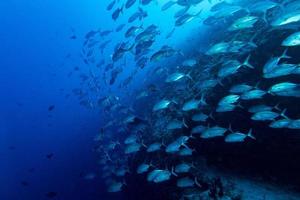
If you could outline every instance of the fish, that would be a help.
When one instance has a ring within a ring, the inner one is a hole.
[[[198,64],[197,60],[192,58],[188,59],[187,59],[182,62],[182,66],[187,67],[193,67]]]
[[[238,95],[232,94],[227,96],[226,96],[221,99],[218,104],[219,105],[220,105],[223,106],[221,105],[233,104],[237,103],[240,98],[240,96]]]
[[[290,125],[292,121],[293,120],[287,119],[281,119],[273,121],[269,124],[270,129],[271,128],[277,128],[275,129],[282,128],[288,128]]]
[[[125,36],[126,38],[130,37],[135,36],[135,35],[138,31],[142,30],[142,27],[141,26],[137,27],[139,26],[132,26],[129,28],[128,29],[125,33]]]
[[[203,122],[207,121],[208,118],[214,119],[215,118],[211,115],[213,114],[211,113],[208,115],[207,115],[203,113],[197,113],[192,116],[192,120],[196,122]]]
[[[58,197],[58,193],[56,192],[51,192],[53,191],[49,192],[48,192],[44,195],[47,195],[45,196],[51,199],[56,197],[57,195]]]
[[[285,58],[287,59],[291,57],[287,55],[287,53],[288,49],[284,49],[286,50],[282,53],[282,55],[278,57],[271,57],[263,67],[263,72],[264,76],[267,74],[271,73],[278,65],[281,59],[285,59]]]
[[[125,6],[126,10],[127,9],[134,5],[136,1],[137,0],[127,0]]]
[[[163,170],[158,169],[154,170],[148,174],[147,179],[147,180],[155,183],[159,183],[164,182],[170,180],[170,179],[172,175],[172,174],[176,176],[178,176],[173,172],[168,171],[170,170]]]
[[[196,182],[192,179],[188,177],[185,177],[178,179],[176,185],[178,186],[176,187],[185,188],[190,187],[194,187],[195,183]]]
[[[229,92],[235,94],[242,94],[251,90],[252,88],[253,90],[253,86],[252,86],[245,84],[237,84],[239,85],[235,85],[230,88]]]
[[[189,14],[187,13],[177,18],[175,22],[175,26],[181,26],[191,21],[195,18],[199,16],[201,14],[202,10],[197,13],[195,14]]]
[[[242,100],[249,100],[260,99],[264,97],[267,93],[266,91],[259,89],[252,89],[252,90],[244,92],[240,97]]]
[[[87,174],[84,176],[85,181],[86,180],[92,180],[96,178],[96,174],[92,172]]]
[[[162,5],[161,10],[163,11],[167,10],[172,7],[172,6],[176,4],[176,1],[170,0],[168,1],[164,4]]]
[[[206,127],[202,125],[198,125],[198,126],[193,127],[191,131],[191,134],[199,134],[206,130]]]
[[[235,60],[231,60],[227,61],[223,64],[221,69],[218,72],[218,77],[223,78],[224,78],[230,75],[236,74],[239,69],[243,66],[245,66],[251,69],[255,69],[254,68],[249,62],[250,56],[250,54],[243,63],[238,62],[240,61]]]
[[[278,107],[278,105],[277,105],[273,107],[266,105],[262,104],[258,104],[260,105],[257,105],[249,107],[248,112],[253,113],[255,113],[263,111],[272,111],[273,109],[280,110]]]
[[[178,155],[183,156],[191,156],[195,150],[192,149],[186,146],[185,146],[181,149],[180,150],[178,153]]]
[[[290,82],[281,82],[283,83],[278,83],[270,87],[268,91],[271,94],[281,96],[289,96],[300,97],[300,88],[299,84],[294,83]]]
[[[231,143],[235,143],[244,142],[247,137],[255,140],[257,139],[252,135],[252,129],[249,130],[247,134],[239,132],[235,132],[231,130],[231,127],[230,130],[231,133],[227,135],[226,136],[224,140],[226,141],[224,142]]]
[[[219,126],[214,126],[212,127],[208,127],[205,131],[204,130],[200,136],[201,138],[206,139],[217,137],[224,136],[224,135],[227,131],[227,129]]]
[[[113,193],[117,192],[122,191],[122,190],[124,183],[120,182],[115,182],[114,180],[114,182],[110,184],[108,188],[108,192]]]
[[[140,0],[140,3],[143,5],[147,5],[153,1],[151,0]]]
[[[185,173],[189,173],[189,172],[192,168],[196,168],[195,167],[193,164],[187,163],[182,163],[177,165],[176,165],[174,169],[174,171],[176,174]]]
[[[51,105],[48,107],[48,111],[53,111],[55,109],[55,105]]]
[[[168,108],[169,106],[173,101],[165,99],[159,101],[154,105],[152,110],[155,111],[163,110]]]
[[[114,6],[116,2],[116,0],[114,0],[110,2],[107,7],[106,10],[110,11]]]
[[[154,143],[153,143],[148,146],[146,151],[149,153],[151,152],[155,152],[160,150],[163,145],[163,144],[156,142]]]
[[[285,116],[286,109],[285,109],[280,113],[279,113],[271,111],[263,111],[257,112],[252,115],[251,119],[255,121],[270,121],[274,120],[278,117],[281,116],[285,118],[287,118],[286,114]]]
[[[259,18],[256,16],[244,16],[246,17],[242,17],[238,19],[234,22],[233,23],[228,29],[230,31],[235,31],[249,28],[253,28],[253,27],[258,20]]]
[[[290,35],[286,38],[283,41],[281,45],[286,47],[299,46],[300,44],[300,32],[296,32]]]
[[[182,109],[184,111],[189,111],[196,110],[198,109],[200,105],[204,105],[204,106],[208,104],[206,102],[203,95],[201,98],[202,99],[197,100],[199,99],[192,99],[187,101],[183,104]]]
[[[283,64],[279,64],[273,67],[272,71],[269,72],[264,74],[263,77],[267,79],[280,77],[295,74],[297,74],[297,70],[299,67],[299,66],[294,64],[282,63]]]
[[[137,143],[131,143],[125,147],[125,154],[130,154],[135,153],[139,151],[140,151],[140,150],[142,146],[141,144]]]
[[[141,20],[147,17],[148,16],[147,12],[143,10],[143,9],[139,7],[137,11],[131,15],[128,19],[128,23],[131,23],[137,20],[137,19]]]
[[[129,136],[124,140],[124,144],[127,144],[136,143],[138,139],[137,135],[135,135],[133,134]]]
[[[171,130],[180,129],[184,127],[188,128],[188,126],[186,124],[184,119],[181,121],[177,120],[173,120],[168,123],[166,128],[167,130]]]
[[[117,27],[115,30],[117,32],[119,32],[123,30],[123,28],[127,25],[125,24],[121,24],[118,26]]]
[[[176,72],[171,74],[166,78],[165,82],[169,83],[171,82],[175,82],[180,80],[184,78],[185,77],[190,78],[188,79],[193,80],[191,76],[189,75],[191,74],[187,74],[179,72]]]
[[[149,168],[150,170],[151,164],[150,164],[143,163],[139,165],[137,169],[137,174],[140,174],[148,172]]]
[[[112,18],[115,22],[119,17],[122,12],[123,14],[123,7],[119,8],[117,8],[112,14]]]
[[[164,45],[166,46],[164,46],[158,51],[153,54],[150,59],[152,61],[158,61],[162,59],[162,58],[166,58],[174,56],[176,54],[183,54],[180,51],[176,50],[175,50],[171,47]]]
[[[275,19],[271,22],[271,26],[276,27],[278,27],[290,24],[295,23],[300,21],[300,10],[295,10],[297,11],[293,11],[291,12],[287,11],[287,12],[280,15]]]
[[[300,119],[296,119],[298,120],[293,120],[289,123],[288,128],[291,129],[300,129]]]
[[[188,6],[185,7],[179,10],[174,14],[174,18],[177,18],[182,16],[187,13],[190,7]]]

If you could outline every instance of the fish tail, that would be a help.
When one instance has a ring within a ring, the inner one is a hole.
[[[171,174],[177,177],[178,176],[174,171],[174,166],[172,166],[171,170]]]
[[[284,109],[280,115],[285,118],[288,119],[290,119],[286,116],[285,112],[286,114],[287,109]]]
[[[288,49],[289,48],[286,48],[283,53],[279,58],[281,59],[285,59],[283,58],[287,59],[291,58],[291,57],[287,55]]]
[[[254,69],[254,66],[249,63],[249,62],[251,55],[249,54],[246,59],[242,65],[252,69]]]
[[[231,133],[233,133],[232,126],[230,122],[228,129]]]
[[[214,121],[215,119],[213,115],[213,111],[209,114],[209,118],[213,119]]]
[[[183,125],[187,128],[188,128],[188,124],[187,126],[186,122],[184,117],[182,121],[183,123]]]
[[[203,187],[202,186],[198,181],[197,177],[195,177],[194,182],[195,180],[195,184],[199,187]]]
[[[252,139],[256,140],[256,139],[252,134],[252,128],[251,128],[248,133],[247,136],[248,137],[252,138]]]

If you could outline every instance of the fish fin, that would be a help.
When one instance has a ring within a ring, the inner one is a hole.
[[[189,137],[189,138],[196,139],[193,135],[192,132]],[[185,147],[187,147],[186,145]]]
[[[202,105],[206,105],[204,106],[208,105],[204,97],[204,94],[202,94],[201,96],[200,103],[201,101]]]
[[[188,149],[190,148],[184,143],[183,143],[180,145],[184,147]]]
[[[178,176],[174,171],[174,166],[172,166],[171,170],[171,174],[177,177]]]
[[[190,72],[185,76],[187,77],[193,82],[195,82],[191,76],[190,74],[192,73]]]
[[[286,48],[283,53],[279,58],[279,59],[283,59],[283,58],[287,59],[291,58],[291,57],[287,55],[288,48]]]
[[[166,147],[166,145],[162,139],[161,145],[165,147]]]
[[[224,85],[221,81],[219,78],[217,82],[220,84],[218,85],[224,86]]]
[[[274,107],[275,110],[280,111],[282,110],[279,108],[280,103],[277,103]]]
[[[240,109],[244,109],[244,108],[241,104],[241,103],[240,101],[237,105],[237,107],[242,108]]]
[[[142,139],[141,141],[141,145],[145,147],[146,149],[147,147],[144,143]]]
[[[203,187],[202,186],[198,181],[197,177],[195,177],[195,181],[194,179],[196,185],[199,187]]]
[[[209,118],[213,119],[214,121],[215,119],[213,115],[213,111],[209,114]]]
[[[286,116],[285,112],[286,114],[287,109],[284,109],[281,113],[280,115],[286,119],[290,119]]]
[[[234,133],[232,129],[232,126],[230,122],[228,129],[231,133]]]
[[[259,87],[258,87],[260,83],[260,81],[259,81],[255,84],[254,88],[257,89],[259,89]]]
[[[256,140],[256,139],[252,134],[252,128],[251,128],[248,133],[247,136],[248,137],[252,138],[252,139]]]
[[[178,50],[177,53],[181,55],[183,58],[184,56],[184,54],[182,50]]]
[[[249,62],[251,55],[250,53],[245,60],[242,65],[252,69],[254,69],[254,65],[253,67]]]
[[[184,117],[182,121],[183,123],[183,125],[187,128],[188,128],[188,124],[187,126],[186,122]]]

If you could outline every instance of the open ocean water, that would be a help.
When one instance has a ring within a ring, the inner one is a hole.
[[[14,0],[1,0],[0,8],[0,200],[159,200],[300,200],[300,0],[75,0],[32,0],[28,1]]]

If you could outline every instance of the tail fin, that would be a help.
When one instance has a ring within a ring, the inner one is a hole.
[[[195,177],[195,181],[194,179],[196,185],[199,187],[203,187],[202,186],[198,181],[197,177]]]
[[[201,101],[202,105],[206,105],[204,106],[208,105],[204,97],[204,94],[202,94],[201,96],[200,103]]]
[[[279,58],[281,59],[286,58],[287,59],[291,58],[291,57],[287,55],[288,48],[286,48],[283,53]]]
[[[174,171],[174,166],[172,166],[171,170],[171,174],[177,177],[178,176]]]
[[[243,62],[242,66],[245,66],[249,68],[254,69],[254,65],[253,67],[249,62],[251,56],[250,53],[244,62]]]
[[[252,135],[252,129],[250,129],[247,135],[247,137],[249,137],[255,140],[257,139]]]
[[[209,118],[213,119],[214,121],[215,119],[213,115],[213,111],[209,114]]]
[[[145,147],[146,149],[147,147],[144,143],[142,139],[141,141],[141,145]]]
[[[288,119],[290,119],[286,116],[285,112],[286,114],[287,109],[284,109],[281,113],[280,115],[285,118]]]
[[[234,133],[234,130],[233,132],[232,127],[230,123],[228,129],[231,133]]]
[[[279,108],[280,103],[277,103],[274,107],[275,110],[280,111],[282,110]]]
[[[188,125],[186,123],[184,117],[182,121],[183,123],[183,124],[187,129],[188,127]]]
[[[242,108],[240,109],[244,109],[244,108],[241,104],[241,103],[240,101],[237,105],[237,107]]]
[[[224,85],[219,78],[218,81],[219,85],[224,86]]]

